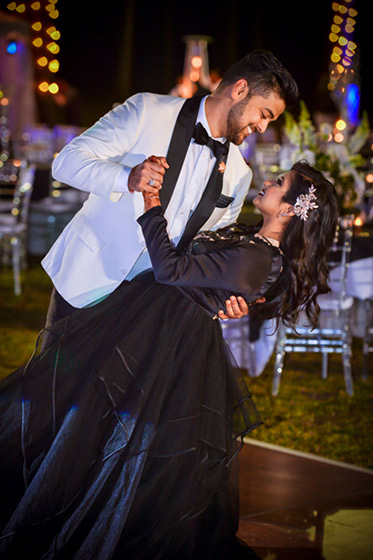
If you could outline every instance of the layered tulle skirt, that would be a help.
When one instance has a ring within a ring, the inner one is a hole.
[[[49,333],[47,348],[33,356],[28,363],[4,380],[0,388],[1,500],[2,519],[1,558],[8,559],[23,555],[29,559],[92,559],[181,560],[251,558],[251,550],[234,538],[238,525],[237,456],[243,436],[261,423],[244,381],[232,362],[218,322],[175,288],[157,284],[151,273],[145,273],[130,283],[125,282],[105,300],[95,306],[80,310],[54,325]]]

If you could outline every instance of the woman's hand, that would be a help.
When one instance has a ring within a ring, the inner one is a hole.
[[[144,212],[148,211],[149,209],[154,207],[155,206],[160,206],[161,204],[159,196],[159,194],[152,194],[147,192],[143,192],[144,204]]]

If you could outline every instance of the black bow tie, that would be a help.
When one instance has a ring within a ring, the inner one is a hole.
[[[224,144],[211,138],[208,134],[206,130],[201,123],[198,123],[194,129],[193,137],[197,143],[202,145],[206,145],[211,148],[217,161],[220,162],[227,156],[228,150],[228,142]]]

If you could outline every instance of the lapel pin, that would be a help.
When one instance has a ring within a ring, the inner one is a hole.
[[[224,173],[226,166],[227,165],[223,162],[220,162],[218,169],[218,170],[220,173]]]

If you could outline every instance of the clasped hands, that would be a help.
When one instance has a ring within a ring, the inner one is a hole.
[[[152,155],[145,160],[140,164],[134,167],[129,175],[128,186],[130,192],[142,192],[144,200],[144,210],[145,212],[151,208],[160,205],[159,191],[162,187],[164,175],[169,166],[165,157],[161,156],[159,157]],[[245,301],[242,297],[231,296],[226,302],[226,313],[222,310],[218,311],[218,315],[220,319],[238,319],[248,314],[248,307]]]

